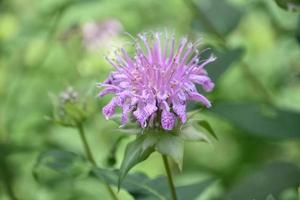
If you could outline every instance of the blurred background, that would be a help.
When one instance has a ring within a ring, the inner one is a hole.
[[[219,140],[212,139],[212,144],[200,143],[186,143],[183,171],[179,172],[174,166],[175,181],[178,185],[196,182],[213,176],[216,181],[198,196],[199,200],[231,199],[235,200],[262,199],[297,200],[300,181],[300,40],[299,1],[295,0],[253,0],[249,1],[237,0],[166,0],[162,1],[142,0],[0,0],[0,199],[48,200],[83,199],[109,199],[106,189],[100,181],[86,177],[87,169],[80,161],[71,166],[61,157],[65,164],[55,166],[64,169],[59,172],[37,165],[41,152],[61,150],[84,155],[81,142],[76,129],[64,127],[48,119],[52,115],[55,96],[62,96],[66,88],[72,87],[77,91],[76,95],[88,106],[89,116],[84,125],[88,140],[99,166],[106,168],[118,168],[122,159],[125,145],[132,137],[119,140],[122,136],[117,125],[104,119],[101,113],[102,106],[106,104],[110,97],[98,100],[96,83],[104,80],[111,69],[104,57],[119,47],[128,46],[133,36],[140,32],[167,29],[175,32],[178,37],[186,35],[193,40],[204,38],[204,43],[199,49],[211,48],[203,53],[203,58],[213,52],[219,59],[206,68],[216,83],[216,88],[209,96],[213,103],[213,109],[202,112],[202,118],[210,122]],[[164,174],[162,162],[158,154],[154,154],[147,160],[136,167],[131,171],[142,171],[152,178]],[[133,199],[126,191],[120,190],[120,199]],[[191,105],[190,110],[197,109],[199,105]]]

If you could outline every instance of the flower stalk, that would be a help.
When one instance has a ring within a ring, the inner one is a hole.
[[[177,200],[176,190],[174,184],[172,175],[171,171],[167,157],[168,156],[166,156],[162,154],[162,157],[163,161],[167,176],[168,180],[168,182],[172,198],[172,200]]]
[[[93,166],[93,167],[97,167],[96,161],[95,160],[88,143],[86,138],[84,129],[82,123],[77,123],[77,126],[79,133],[81,139],[83,144],[84,150],[86,154],[87,158],[89,161]],[[106,187],[106,188],[110,194],[112,199],[114,200],[118,200],[117,196],[116,195],[110,186],[106,183],[104,183]]]

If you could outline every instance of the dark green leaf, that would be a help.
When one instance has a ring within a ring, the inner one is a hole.
[[[160,200],[166,200],[166,199],[161,192],[156,189],[158,188],[153,188],[153,184],[149,184],[151,183],[151,179],[144,174],[142,173],[133,173],[135,174],[130,174],[126,176],[120,186],[124,189],[126,190],[137,200],[153,199]],[[99,168],[95,168],[92,172],[95,176],[105,181],[110,184],[117,186],[118,184],[118,180],[119,172],[117,171],[113,171]],[[166,184],[166,181],[162,181],[162,183]]]
[[[232,103],[220,102],[215,104],[215,106],[210,110],[234,124],[236,126],[246,131],[250,134],[277,139],[283,138],[300,138],[300,113],[297,112],[279,109],[270,110],[266,109],[262,109],[259,105],[248,103],[250,104],[242,103]]]
[[[194,3],[195,8],[195,18],[193,22],[194,27],[199,30],[202,31],[211,33],[218,32],[219,35],[226,35],[230,33],[238,24],[242,16],[243,12],[238,8],[230,4],[228,1],[224,0],[220,1],[221,0],[210,0],[205,2],[201,1],[197,1],[200,3]],[[187,1],[193,1],[189,0]]]
[[[238,61],[240,60],[243,54],[244,50],[241,48],[237,48],[224,51],[221,52],[214,48],[211,48],[212,50],[208,52],[209,51],[204,52],[203,55],[204,57],[208,57],[210,55],[204,55],[212,52],[217,58],[216,60],[208,65],[206,69],[210,76],[214,81],[217,81],[222,74],[228,69],[233,62]]]
[[[287,10],[292,11],[299,11],[300,7],[300,1],[298,0],[275,0],[275,1],[279,7],[280,7]]]
[[[180,138],[181,136],[184,140],[191,141],[204,141],[209,142],[209,138],[200,130],[197,130],[193,125],[189,125],[189,126],[183,128],[180,133]]]
[[[197,123],[199,123],[199,125],[206,129],[214,138],[218,140],[217,136],[214,131],[213,129],[208,122],[204,120],[201,120]]]
[[[175,162],[178,166],[181,171],[182,168],[183,157],[184,149],[184,142],[182,138],[176,135],[174,135],[170,133],[161,133],[159,137],[159,139],[155,147],[157,151],[164,155],[171,157]]]
[[[48,183],[46,182],[53,183],[66,179],[73,179],[79,176],[87,173],[90,167],[84,159],[84,158],[71,152],[56,150],[50,150],[40,154],[37,160],[33,170],[34,177],[38,181]]]
[[[294,188],[296,192],[296,190],[299,185],[300,175],[300,170],[297,166],[287,163],[275,163],[268,165],[242,180],[235,186],[225,199],[255,199],[259,200],[260,199],[265,199],[270,193],[275,197],[273,198],[278,198],[281,192],[288,188]]]
[[[118,186],[119,188],[122,181],[130,169],[136,165],[137,164],[145,160],[154,150],[153,146],[145,146],[144,143],[146,137],[146,133],[145,135],[140,136],[135,140],[127,145],[122,163],[120,169],[119,182]]]
[[[300,44],[300,16],[298,19],[298,22],[296,30],[296,38],[298,42],[299,46]]]
[[[204,180],[206,181],[202,181],[194,183],[176,187],[176,191],[178,199],[179,200],[193,200],[195,199],[211,185],[213,181],[211,180]],[[165,177],[159,177],[155,179],[154,179],[149,182],[149,186],[150,186],[156,190],[161,192],[167,199],[171,199],[170,192],[167,181]]]
[[[137,200],[166,200],[170,199],[170,193],[167,182],[166,177],[158,177],[154,179],[151,179],[142,173],[135,173],[133,174],[128,174],[122,183],[121,187],[127,191]],[[177,194],[178,196],[178,200],[185,200],[187,199],[192,200],[199,196],[206,188],[212,184],[212,180],[206,180],[208,181],[203,181],[187,185],[181,186],[176,187]],[[114,185],[118,185],[118,171],[114,171],[98,168],[92,170],[92,174],[110,184]]]
[[[195,199],[210,186],[213,181],[211,180],[205,180],[207,181],[203,181],[188,185],[187,185],[176,187],[176,190],[178,195],[178,199],[181,200],[188,200],[186,199],[193,200]]]

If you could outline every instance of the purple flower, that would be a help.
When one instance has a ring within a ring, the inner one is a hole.
[[[122,107],[122,125],[127,124],[130,113],[138,121],[142,128],[152,124],[159,124],[164,130],[172,130],[177,121],[181,121],[182,124],[186,122],[186,106],[188,101],[197,101],[209,108],[211,105],[210,101],[196,90],[196,85],[201,85],[206,92],[213,90],[214,84],[207,74],[204,68],[208,63],[213,62],[216,58],[212,56],[203,61],[199,61],[199,54],[197,50],[197,44],[189,42],[186,38],[182,38],[176,48],[174,36],[166,34],[164,38],[161,33],[145,34],[139,34],[135,42],[135,54],[132,58],[123,48],[116,52],[114,59],[107,58],[108,61],[115,69],[104,82],[98,85],[104,88],[99,94],[100,97],[110,93],[116,94],[111,100],[103,109],[103,114],[107,119],[114,114],[116,107]]]

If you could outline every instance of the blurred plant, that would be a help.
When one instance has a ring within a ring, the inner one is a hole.
[[[91,115],[91,109],[90,111],[87,103],[86,100],[81,100],[77,91],[75,91],[72,87],[68,87],[67,89],[59,94],[58,98],[52,95],[52,102],[54,107],[53,112],[53,116],[46,119],[63,126],[72,127],[77,127],[79,123],[80,124],[84,123],[84,121],[89,117],[87,116]]]
[[[288,10],[289,11],[299,11],[300,7],[300,1],[298,0],[275,0],[278,5],[279,6],[284,9]]]
[[[199,122],[199,118],[193,118],[193,115],[186,115],[186,106],[189,101],[196,101],[200,102],[207,107],[211,106],[210,101],[204,96],[197,91],[196,85],[201,85],[204,90],[208,92],[212,90],[214,86],[204,67],[215,60],[215,56],[210,56],[208,59],[200,61],[197,49],[199,42],[188,42],[187,38],[182,38],[177,48],[175,46],[175,36],[166,34],[164,38],[161,33],[148,34],[139,34],[134,43],[135,51],[134,58],[130,57],[124,48],[115,54],[116,59],[106,58],[115,69],[104,82],[99,84],[100,87],[106,87],[98,95],[102,97],[110,93],[116,94],[111,100],[103,109],[103,114],[107,120],[115,113],[116,107],[122,107],[121,125],[125,130],[131,114],[132,124],[136,122],[137,138],[127,146],[120,171],[119,180],[119,188],[122,181],[130,169],[140,162],[148,158],[148,156],[156,150],[161,153],[166,172],[171,193],[172,199],[177,199],[177,196],[167,157],[172,158],[180,169],[182,168],[184,141],[208,141],[207,136],[198,130],[197,125],[211,128],[208,123]],[[195,120],[198,124],[194,124]],[[132,131],[131,134],[136,133]],[[144,51],[142,45],[144,45]]]
[[[108,46],[113,37],[115,37],[122,32],[123,28],[121,22],[115,19],[109,19],[99,22],[97,22],[93,21],[85,23],[82,28],[83,37],[84,45],[88,50],[94,51],[100,49],[98,48],[103,48]]]
[[[80,138],[82,142],[85,153],[88,160],[91,163],[93,167],[97,167],[97,163],[90,148],[89,144],[87,140],[86,135],[84,128],[84,123],[89,116],[91,115],[91,111],[88,106],[87,100],[81,99],[79,93],[71,87],[68,87],[65,91],[61,92],[58,98],[58,104],[54,107],[54,111],[53,118],[49,118],[50,120],[63,126],[72,127],[77,129],[79,133]],[[113,200],[114,199],[117,200],[118,199],[111,187],[105,182],[104,183]]]

